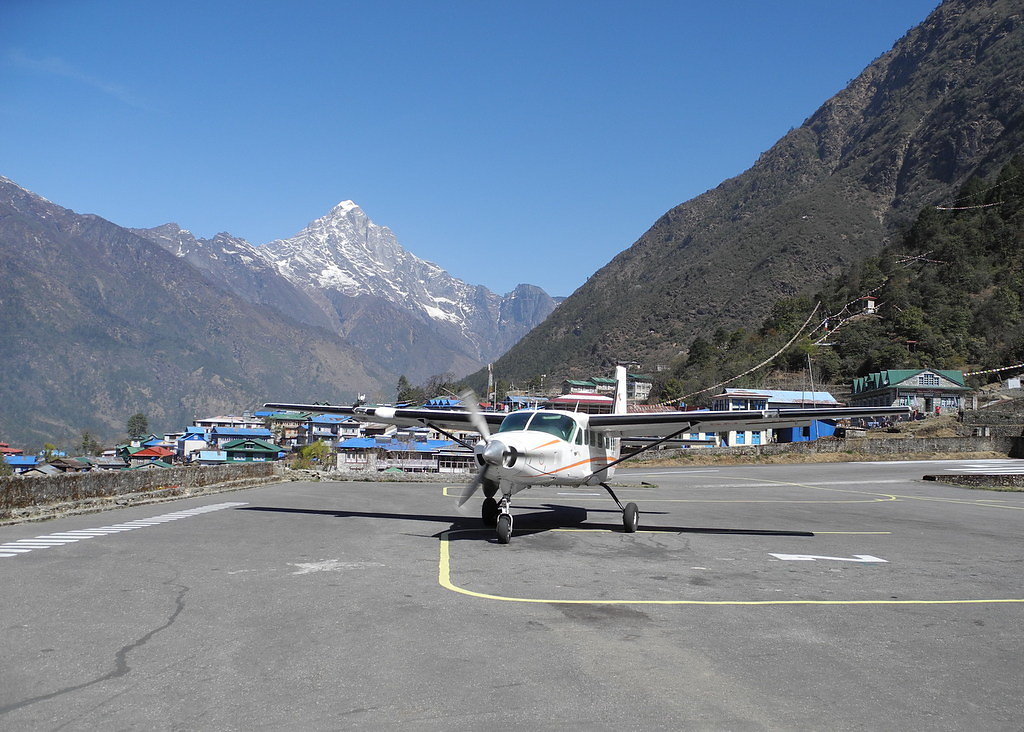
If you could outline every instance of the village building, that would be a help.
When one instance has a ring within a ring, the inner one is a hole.
[[[288,449],[300,445],[306,433],[305,425],[310,415],[309,413],[291,412],[275,412],[264,418],[272,433],[275,444]]]
[[[616,388],[615,379],[604,377],[592,377],[586,380],[574,379],[567,379],[562,382],[562,390],[565,395],[580,393],[594,393],[613,396]],[[653,381],[650,377],[634,374],[628,374],[626,381],[626,396],[628,401],[636,403],[645,401],[649,398],[653,385]]]
[[[227,442],[221,448],[226,457],[225,462],[231,463],[250,462],[268,462],[277,460],[284,454],[281,448],[276,445],[257,438],[250,437]]]
[[[162,460],[155,460],[150,462],[135,464],[121,469],[129,472],[130,471],[165,469],[173,466],[171,464]]]
[[[722,411],[840,407],[840,403],[829,392],[787,390],[728,388],[711,398],[711,411]],[[835,432],[835,421],[814,420],[811,425],[773,430],[769,429],[725,432],[720,434],[722,444],[730,446],[758,445],[773,442],[783,443],[812,441],[821,437],[832,436]]]
[[[253,428],[215,427],[208,431],[206,441],[211,448],[217,449],[221,449],[226,443],[240,439],[251,438],[266,440],[270,440],[272,436],[271,430],[265,427]]]
[[[154,446],[138,449],[131,452],[128,459],[132,466],[136,466],[147,463],[159,461],[169,463],[174,457],[175,451],[169,448],[158,445]]]
[[[347,415],[325,414],[317,414],[311,416],[307,422],[305,443],[310,445],[320,440],[333,447],[340,441],[358,436],[360,432],[360,423]]]
[[[906,406],[921,414],[940,414],[944,412],[956,413],[963,408],[965,395],[972,390],[966,386],[962,370],[917,369],[895,369],[877,372],[853,379],[851,406]]]
[[[596,386],[592,380],[587,380],[567,379],[562,382],[562,390],[565,394],[580,393],[597,393]]]
[[[627,378],[627,400],[636,403],[645,402],[650,396],[653,386],[653,379],[643,375],[629,374]]]
[[[214,427],[220,427],[249,428],[251,429],[265,427],[264,422],[262,418],[256,414],[251,415],[247,414],[241,416],[223,415],[194,420],[193,425],[207,430]]]
[[[387,435],[351,438],[339,443],[337,464],[340,469],[375,471],[394,468],[407,472],[443,472],[454,472],[455,465],[468,466],[473,462],[473,454],[465,450],[465,459],[459,459],[459,452],[453,449],[458,444],[453,441],[429,439],[427,430],[420,428],[407,428]]]
[[[3,455],[3,460],[9,465],[16,474],[22,474],[36,466],[39,462],[38,456],[32,455],[9,455]]]
[[[535,409],[540,407],[547,401],[546,397],[533,395],[519,394],[513,394],[509,393],[503,401],[502,405],[506,411],[516,411],[520,409]]]
[[[193,426],[189,426],[186,430],[175,442],[175,450],[177,458],[184,462],[192,462],[196,457],[200,451],[208,449],[207,434],[204,428]]]
[[[548,400],[546,406],[552,409],[559,409],[594,414],[608,414],[613,412],[614,406],[614,397],[593,392],[571,392]]]

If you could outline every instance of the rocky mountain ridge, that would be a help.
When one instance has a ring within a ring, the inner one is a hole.
[[[586,375],[619,359],[640,360],[642,370],[651,371],[680,362],[695,338],[761,321],[776,300],[812,290],[847,266],[875,253],[907,229],[923,205],[949,202],[970,175],[988,176],[1024,145],[1024,11],[1019,0],[948,0],[798,127],[789,132],[744,173],[665,213],[640,239],[597,272],[548,318],[495,364],[495,373],[521,381],[535,374]]]
[[[216,283],[211,276],[141,236],[94,215],[79,215],[0,177],[0,320],[3,324],[3,346],[0,350],[0,440],[35,450],[46,441],[72,446],[85,429],[104,441],[123,437],[127,417],[143,411],[155,429],[174,429],[210,413],[252,408],[271,398],[349,402],[360,392],[392,389],[397,377],[333,333],[301,324],[272,308],[250,304]]]
[[[258,246],[224,232],[210,239],[200,239],[175,224],[133,230],[209,274],[248,302],[271,306],[303,322],[334,331],[380,361],[382,367],[420,381],[439,373],[465,374],[496,358],[555,309],[555,301],[538,287],[523,284],[504,296],[459,280],[439,266],[419,258],[401,246],[392,231],[371,221],[356,203],[344,200],[293,237]]]

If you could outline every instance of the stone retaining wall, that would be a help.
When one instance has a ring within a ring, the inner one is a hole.
[[[986,487],[995,486],[1024,489],[1024,474],[991,474],[987,475],[969,474],[941,474],[937,475],[924,475],[923,479],[968,487]]]
[[[184,467],[130,471],[95,471],[36,477],[0,476],[0,519],[11,518],[18,510],[48,505],[65,504],[149,493],[180,494],[215,485],[249,484],[263,482],[277,474],[275,463],[249,463],[229,465]]]
[[[673,450],[652,451],[646,454],[653,460],[688,454],[697,454],[709,456],[751,456],[832,454],[849,453],[857,455],[884,456],[994,452],[1002,453],[1012,457],[1024,457],[1024,438],[992,436],[988,437],[875,438],[824,438],[811,442],[788,443],[716,448],[692,448]]]

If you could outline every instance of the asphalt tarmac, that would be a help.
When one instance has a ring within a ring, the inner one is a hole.
[[[640,532],[623,534],[620,514],[601,489],[536,488],[515,496],[513,540],[501,546],[476,516],[462,517],[453,507],[460,486],[399,483],[284,483],[210,496],[0,528],[0,729],[358,729],[405,728],[816,730],[1021,730],[1024,709],[1024,494],[972,490],[919,479],[926,473],[1024,470],[1024,460],[729,467],[618,471],[613,482],[621,499],[640,504]]]

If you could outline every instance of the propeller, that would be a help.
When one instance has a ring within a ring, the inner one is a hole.
[[[482,414],[479,407],[479,401],[477,395],[470,390],[466,390],[461,393],[460,397],[464,405],[466,405],[470,418],[471,423],[476,431],[480,433],[485,443],[489,443],[491,438],[488,424]]]
[[[470,421],[474,428],[480,435],[485,444],[483,454],[486,455],[487,449],[491,444],[491,436],[489,427],[479,408],[479,401],[477,395],[470,390],[466,390],[459,396],[469,412]],[[457,508],[461,510],[463,506],[476,492],[484,481],[488,469],[492,463],[485,458],[482,466],[471,481],[464,489],[457,503]]]
[[[519,458],[528,456],[529,454],[492,437],[488,424],[480,409],[478,396],[470,390],[466,390],[459,395],[467,409],[472,426],[481,436],[484,446],[478,454],[482,464],[479,470],[470,482],[464,489],[457,503],[457,507],[461,512],[463,506],[477,491],[487,478],[487,473],[490,468],[504,464],[510,468]]]

